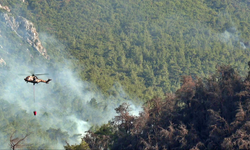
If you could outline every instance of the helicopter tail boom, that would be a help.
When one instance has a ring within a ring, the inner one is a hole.
[[[45,82],[48,84],[50,80],[51,81],[53,79],[49,79]]]

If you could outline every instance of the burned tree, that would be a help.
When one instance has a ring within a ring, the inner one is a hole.
[[[17,148],[23,148],[23,147],[28,145],[22,144],[20,143],[23,142],[31,133],[26,134],[23,138],[17,138],[19,137],[13,138],[13,137],[16,132],[15,130],[11,135],[10,138],[10,148],[13,150],[15,150]]]
[[[144,111],[140,113],[140,116],[133,116],[129,115],[128,105],[121,105],[116,110],[118,114],[113,120],[114,124],[109,125],[113,130],[109,137],[109,143],[104,143],[111,149],[127,149],[131,150],[156,149],[176,149],[174,150],[183,149],[250,149],[250,74],[250,70],[247,77],[244,80],[233,67],[227,65],[218,67],[216,73],[207,78],[200,78],[194,79],[190,76],[183,76],[182,85],[174,94],[169,94],[164,98],[155,97],[144,104]],[[94,139],[94,135],[88,134],[87,136]],[[98,146],[98,142],[95,142],[94,146]],[[250,69],[250,61],[249,64],[249,71]]]

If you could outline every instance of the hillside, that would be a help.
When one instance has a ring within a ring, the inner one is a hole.
[[[143,150],[147,149],[154,150],[165,149],[173,150],[192,149],[190,150],[211,149],[216,149],[220,150],[229,149],[250,149],[249,126],[249,91],[250,71],[246,77],[240,77],[238,73],[230,66],[220,66],[215,74],[208,78],[204,79],[198,78],[193,80],[191,76],[185,76],[182,80],[183,85],[177,90],[175,94],[169,94],[163,99],[156,97],[147,102],[143,112],[138,116],[129,115],[129,105],[124,104],[116,109],[117,115],[109,124],[103,125],[97,132],[91,132],[82,140],[86,141],[90,149],[110,149],[115,150],[119,149],[126,150]],[[70,150],[69,146],[65,149]],[[85,150],[88,150],[85,145]]]
[[[72,144],[79,143],[85,132],[92,127],[93,129],[107,122],[114,117],[115,113],[114,108],[118,107],[123,102],[130,102],[134,107],[134,113],[137,114],[140,109],[140,102],[137,98],[132,99],[124,91],[122,86],[117,82],[110,88],[110,92],[115,94],[108,96],[104,95],[101,90],[97,86],[90,82],[81,80],[77,70],[73,67],[75,59],[70,59],[64,45],[53,36],[46,33],[38,32],[33,32],[37,30],[32,26],[32,22],[21,16],[17,16],[14,11],[15,9],[10,8],[10,12],[1,9],[0,18],[0,59],[5,61],[0,63],[0,142],[1,148],[7,149],[10,148],[10,144],[17,143],[18,140],[28,135],[27,139],[19,144],[16,148],[23,146],[29,149],[63,149],[63,145],[66,145],[65,141]],[[48,75],[38,77],[42,79],[52,78],[52,82],[48,84],[39,84],[33,87],[32,84],[25,83],[23,79],[32,73],[48,73]],[[44,55],[42,45],[47,48],[48,56]],[[33,111],[37,111],[37,116],[33,116]],[[36,47],[42,48],[40,53]],[[39,34],[39,39],[35,36]]]
[[[90,81],[96,84],[106,93],[115,82],[121,83],[130,95],[135,95],[142,99],[148,99],[153,97],[153,95],[163,95],[167,92],[174,92],[180,85],[179,81],[182,75],[197,75],[206,76],[214,72],[216,64],[230,64],[237,68],[240,72],[244,72],[246,68],[245,64],[249,55],[249,31],[248,33],[249,19],[248,15],[249,11],[248,4],[241,1],[198,1],[194,0],[176,1],[157,1],[153,0],[139,1],[124,1],[105,0],[91,1],[71,0],[41,1],[27,0],[23,3],[17,0],[10,2],[4,0],[3,3],[14,8],[15,11],[34,22],[39,32],[45,33],[55,36],[66,47],[66,51],[70,53],[68,57],[75,58],[80,61],[74,62],[75,69],[79,71],[81,79]],[[47,51],[55,56],[60,55],[51,44]]]
[[[250,11],[248,2],[236,0],[216,1],[202,0],[184,0],[180,1],[166,0],[135,0],[131,1],[123,0],[35,0],[1,0],[0,5],[9,7],[11,11],[0,9],[0,61],[4,60],[6,64],[1,62],[0,87],[1,114],[0,119],[0,138],[4,147],[12,132],[17,131],[16,136],[21,137],[28,133],[32,133],[26,142],[29,144],[29,149],[41,148],[62,148],[66,139],[70,143],[80,143],[78,134],[82,134],[89,129],[93,131],[98,130],[99,126],[106,123],[116,116],[115,109],[124,102],[129,103],[138,114],[142,102],[146,102],[156,96],[163,97],[168,93],[174,93],[183,86],[181,75],[190,75],[193,79],[198,75],[201,79],[210,77],[216,70],[217,66],[225,64],[229,65],[242,76],[246,76],[247,64],[250,53],[249,16]],[[18,37],[25,33],[22,29],[16,32],[2,19],[4,13],[16,19],[20,16],[33,23],[41,42],[49,57],[48,60],[23,38]],[[50,73],[42,79],[53,78],[52,82],[48,85],[39,84],[36,88],[36,102],[34,102],[31,85],[23,82],[23,76],[17,76],[22,73],[29,75],[30,70],[39,73]],[[35,108],[38,112],[39,117],[31,116]],[[85,140],[91,148],[91,142],[85,136]],[[182,116],[186,122],[188,130],[191,128],[186,120],[185,116]],[[195,140],[203,140],[208,137],[200,137]],[[180,105],[175,105],[174,109],[178,110]],[[149,123],[155,122],[154,118]],[[129,133],[128,138],[133,138]],[[167,124],[161,128],[167,128]],[[227,122],[232,122],[232,118]],[[183,125],[177,121],[179,125]],[[138,148],[146,148],[142,146]]]

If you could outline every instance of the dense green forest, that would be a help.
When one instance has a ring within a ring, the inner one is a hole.
[[[250,40],[249,33],[249,12],[248,3],[243,1],[214,1],[206,0],[200,1],[196,0],[174,1],[148,0],[144,1],[138,0],[133,1],[99,0],[94,1],[72,0],[39,1],[33,0],[26,0],[24,4],[17,0],[9,1],[3,0],[2,3],[11,7],[16,15],[21,15],[34,22],[39,32],[44,32],[54,36],[65,46],[68,53],[67,57],[79,60],[74,63],[75,69],[79,71],[81,79],[90,81],[96,84],[107,94],[109,89],[117,81],[122,84],[127,92],[131,95],[135,95],[142,99],[148,99],[156,95],[162,96],[166,93],[171,91],[173,92],[180,87],[180,81],[181,75],[200,75],[204,77],[214,72],[216,65],[225,64],[230,64],[237,68],[242,74],[247,68],[245,64],[249,55],[248,42]],[[55,46],[51,45],[46,45],[49,54],[53,56],[60,55],[60,51],[56,50]]]
[[[0,99],[1,104],[0,115],[1,124],[0,139],[9,139],[10,135],[16,130],[16,136],[23,137],[27,134],[31,133],[27,139],[29,149],[49,148],[57,142],[66,146],[65,140],[69,142],[68,149],[75,139],[84,129],[78,130],[77,126],[86,126],[90,130],[81,145],[76,145],[75,149],[82,147],[91,148],[109,147],[115,149],[170,149],[175,147],[179,149],[187,149],[204,147],[208,149],[232,147],[227,145],[224,136],[233,143],[236,129],[239,125],[228,128],[228,132],[224,131],[225,124],[235,123],[236,113],[236,106],[242,107],[238,98],[232,105],[223,105],[224,101],[231,102],[235,96],[227,97],[216,90],[220,88],[228,88],[222,74],[216,74],[216,68],[224,64],[231,65],[234,72],[230,78],[230,85],[236,85],[232,80],[238,83],[236,89],[230,90],[232,96],[246,88],[237,78],[247,75],[247,64],[250,53],[249,49],[250,33],[249,2],[237,0],[143,0],[28,0],[1,0],[0,4],[10,7],[11,13],[0,9],[0,57],[6,61],[7,65],[1,66],[0,79]],[[47,49],[50,59],[46,60],[29,45],[16,35],[3,20],[2,14],[6,13],[13,16],[22,16],[33,22],[38,32],[43,45]],[[47,85],[36,86],[38,107],[33,102],[31,86],[23,85],[23,79],[15,75],[29,70],[32,68],[39,72],[49,72],[54,81]],[[128,115],[126,105],[119,105],[124,102],[128,102],[134,107],[140,106],[142,102],[146,102],[144,110],[139,117]],[[193,90],[189,88],[185,89],[186,82],[196,86],[202,79],[208,89]],[[42,117],[38,119],[30,119],[30,114],[35,106],[42,113]],[[121,117],[128,117],[129,121],[124,124],[117,125],[112,122],[119,122],[119,116],[115,117],[115,109]],[[203,120],[191,110],[201,110],[206,117],[210,116],[209,112],[213,114],[211,119]],[[223,133],[210,130],[212,126],[218,127],[218,118],[222,118],[220,129],[224,128]],[[129,123],[131,120],[144,127],[139,128]],[[161,140],[170,140],[170,145],[163,144]],[[200,129],[196,123],[200,121],[204,128]],[[152,114],[148,120],[142,119],[148,114]],[[161,139],[155,139],[156,136],[164,133]],[[191,75],[182,82],[183,75]],[[207,97],[212,96],[213,101],[208,102]],[[72,123],[64,123],[71,119],[74,114]],[[199,82],[195,80],[196,76],[201,78]],[[130,143],[127,139],[133,139],[134,143]],[[7,77],[14,80],[8,83]],[[119,141],[124,141],[119,148]],[[159,126],[148,126],[147,123]],[[225,112],[233,112],[226,116]],[[37,139],[35,135],[39,135],[41,139]],[[194,136],[195,140],[187,138]],[[93,136],[98,141],[92,141]],[[183,147],[176,147],[179,143]],[[228,68],[223,68],[226,73]],[[187,89],[191,93],[185,93]],[[246,112],[247,108],[241,108]],[[226,135],[218,138],[221,134]],[[26,129],[25,124],[30,128]],[[107,124],[107,120],[112,120]],[[144,131],[140,135],[139,131]]]

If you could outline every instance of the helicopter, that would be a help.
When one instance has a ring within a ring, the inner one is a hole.
[[[28,82],[33,83],[33,85],[37,84],[41,82],[43,82],[47,84],[53,79],[43,80],[38,78],[37,76],[40,75],[47,75],[45,74],[32,74],[31,76],[27,76],[27,77],[23,79],[28,83]]]
[[[33,89],[34,101],[35,103],[35,84],[37,84],[41,82],[43,82],[47,84],[53,79],[48,79],[47,81],[42,79],[40,79],[36,76],[41,75],[48,75],[46,74],[35,74],[33,72],[31,76],[26,76],[28,77],[24,78],[24,82],[25,80],[27,84],[28,82],[33,83]],[[33,111],[35,117],[37,114],[37,112],[35,111]]]

